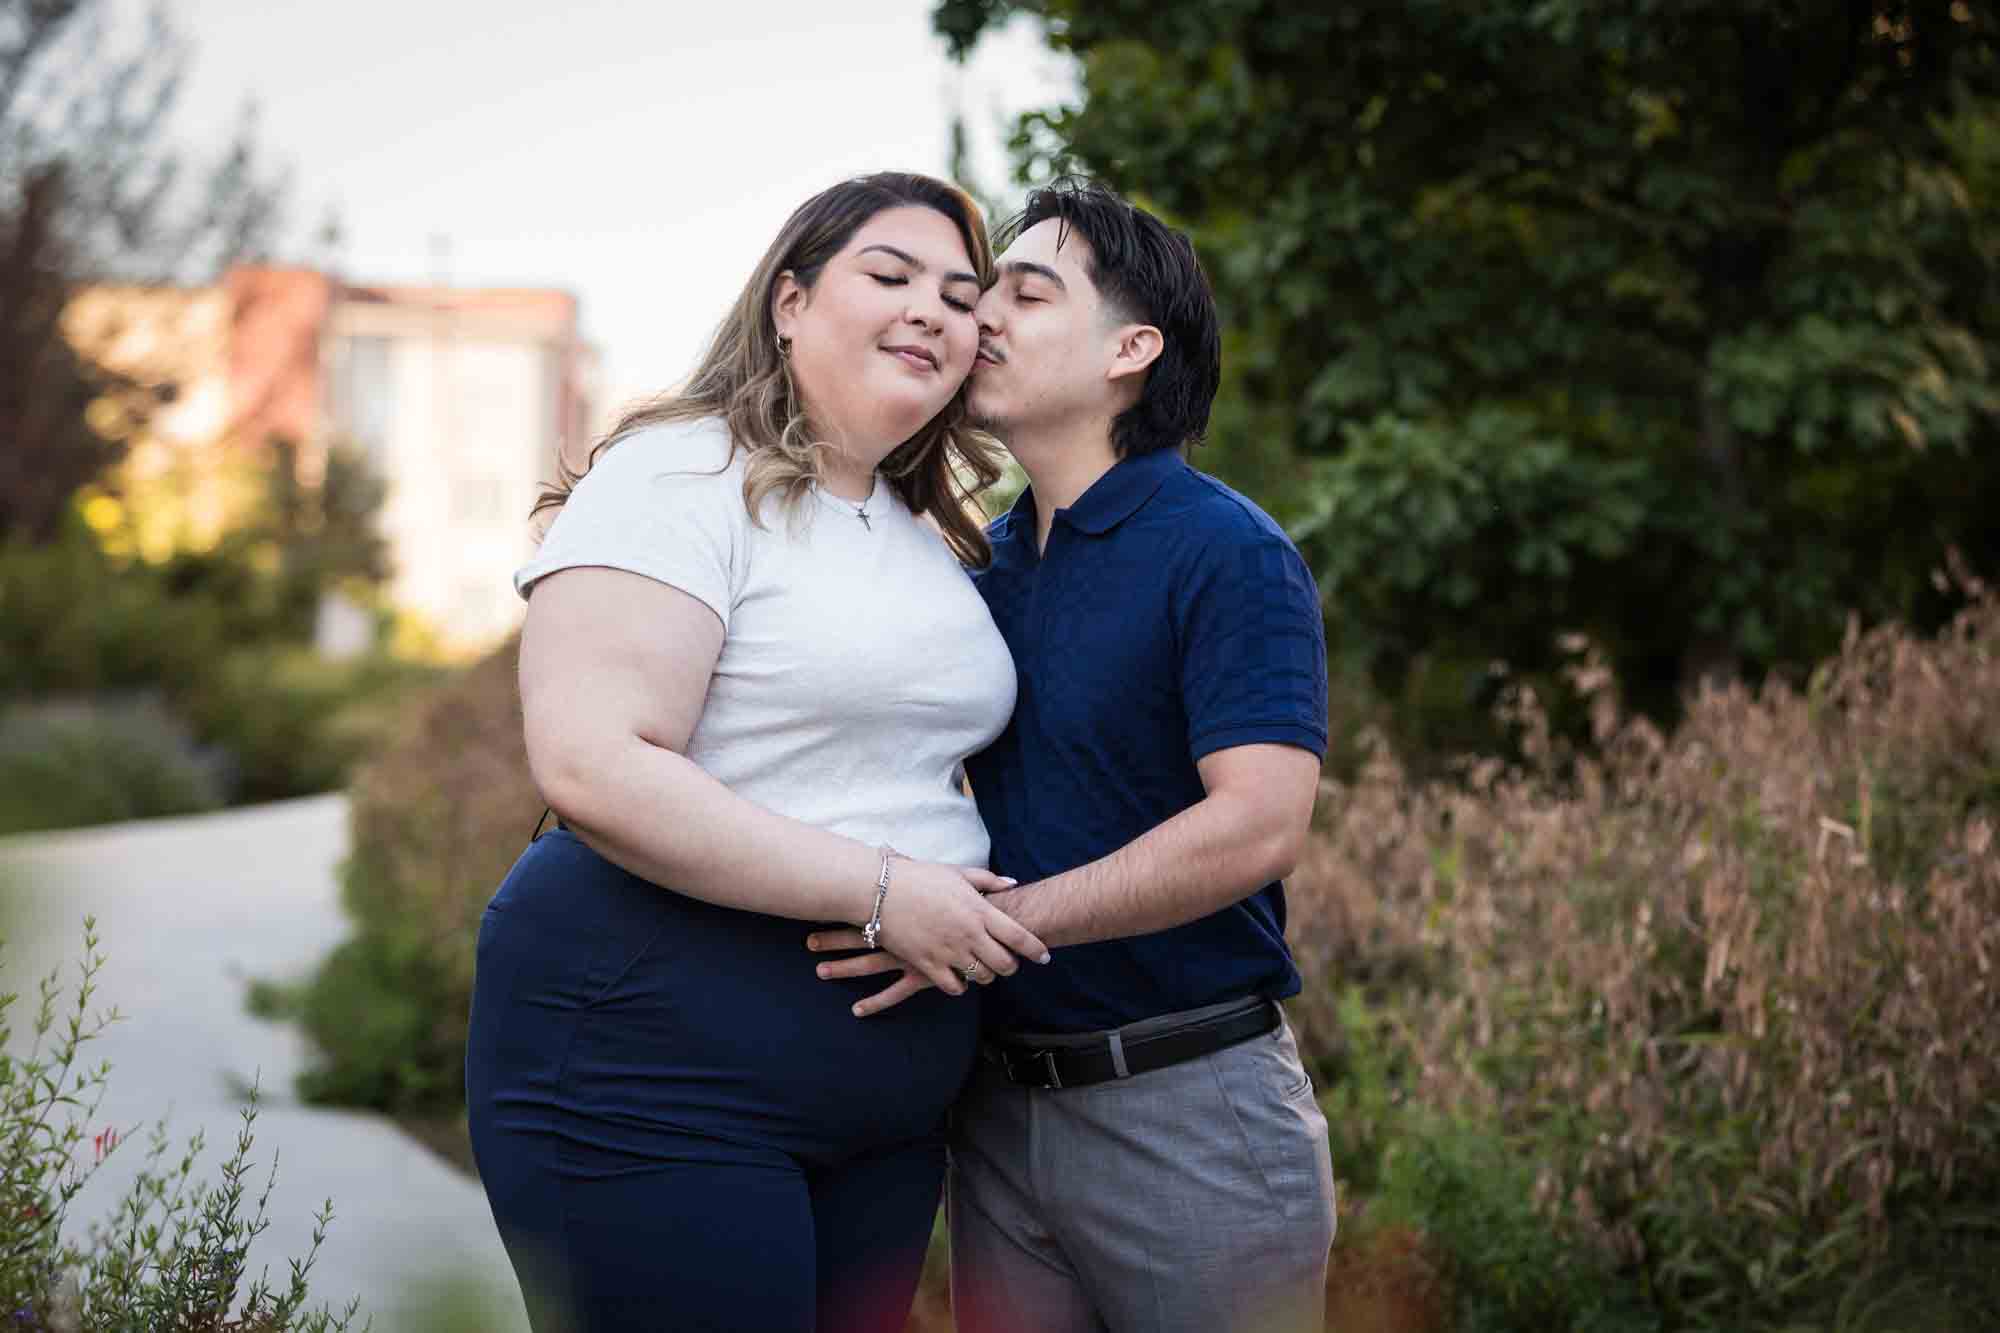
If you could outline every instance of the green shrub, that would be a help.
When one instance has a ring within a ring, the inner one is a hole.
[[[236,804],[302,795],[337,788],[383,732],[400,692],[436,674],[432,669],[394,660],[383,650],[341,663],[321,658],[310,649],[315,610],[328,588],[375,586],[384,575],[382,547],[371,526],[381,487],[349,453],[335,450],[320,488],[298,485],[290,450],[281,444],[261,471],[265,495],[248,519],[209,550],[179,552],[160,564],[108,553],[76,517],[47,544],[0,546],[0,704],[145,691],[189,723],[200,745],[220,752],[225,799]],[[145,793],[127,798],[144,812]]]
[[[109,1220],[89,1228],[83,1243],[62,1239],[69,1207],[87,1181],[114,1153],[131,1150],[112,1127],[90,1133],[109,1076],[108,1067],[81,1064],[82,1052],[118,1014],[91,1015],[90,1004],[102,963],[94,920],[86,918],[77,992],[65,1003],[56,973],[44,978],[27,1050],[16,1052],[6,1017],[17,995],[0,995],[0,1193],[0,1309],[8,1312],[6,1327],[28,1333],[146,1333],[167,1329],[198,1333],[330,1333],[350,1327],[358,1301],[341,1314],[307,1310],[308,1276],[332,1215],[330,1200],[321,1210],[309,1253],[293,1261],[282,1291],[247,1273],[249,1245],[267,1228],[266,1209],[274,1173],[253,1196],[250,1157],[256,1113],[255,1095],[244,1109],[237,1143],[212,1183],[194,1175],[203,1144],[197,1134],[179,1155],[172,1153],[163,1123],[153,1128],[144,1167]]]
[[[1532,1161],[1506,1139],[1500,1126],[1440,1114],[1407,1097],[1409,1065],[1391,1024],[1352,987],[1339,1000],[1340,1049],[1337,1061],[1321,1063],[1329,1081],[1321,1100],[1329,1125],[1336,1173],[1352,1211],[1335,1243],[1346,1261],[1335,1266],[1343,1282],[1420,1282],[1412,1272],[1383,1273],[1384,1260],[1408,1262],[1407,1245],[1374,1245],[1378,1233],[1421,1236],[1425,1252],[1435,1261],[1453,1316],[1450,1327],[1460,1333],[1652,1333],[1660,1324],[1647,1313],[1641,1296],[1605,1253],[1570,1243],[1558,1223],[1536,1208]],[[1419,1304],[1405,1291],[1398,1305]]]
[[[388,739],[396,725],[402,696],[440,677],[439,669],[374,655],[346,661],[330,660],[300,645],[272,644],[232,650],[187,690],[185,709],[198,734],[230,757],[232,799],[238,804],[274,800],[332,790],[345,784],[357,763]]]
[[[1490,1126],[1413,1115],[1403,1121],[1388,1155],[1374,1210],[1383,1221],[1415,1225],[1444,1260],[1444,1277],[1455,1311],[1455,1333],[1657,1333],[1661,1325],[1629,1278],[1617,1273],[1608,1255],[1572,1244],[1534,1204],[1534,1166]]]
[[[136,560],[118,560],[106,555],[77,523],[56,540],[43,546],[0,546],[0,700],[155,689],[174,699],[213,666],[227,648],[224,608],[210,600],[179,596],[164,571]]]
[[[214,755],[201,753],[188,729],[152,695],[18,705],[0,714],[0,834],[69,827],[214,809],[223,803],[224,784]]]
[[[182,555],[162,566],[107,556],[84,531],[72,530],[45,546],[0,548],[0,701],[33,706],[52,698],[140,693],[159,701],[159,712],[183,719],[201,748],[208,777],[190,787],[186,763],[174,768],[183,788],[217,794],[196,802],[163,799],[144,769],[114,760],[125,751],[169,753],[187,746],[159,742],[179,724],[118,716],[78,742],[71,727],[47,762],[67,767],[76,796],[34,796],[20,826],[52,827],[304,795],[337,788],[391,726],[399,696],[438,675],[437,669],[375,653],[347,662],[322,658],[305,641],[296,604],[314,594],[300,577],[258,574],[252,542],[236,539],[214,552]],[[68,757],[79,743],[92,747],[79,773]],[[42,770],[32,766],[17,770],[23,782]],[[137,785],[129,792],[116,785],[126,777]]]
[[[479,914],[533,831],[542,804],[529,778],[516,685],[517,645],[510,643],[462,675],[404,703],[386,747],[358,770],[351,787],[352,853],[342,872],[344,902],[355,931],[281,1007],[298,1017],[319,1050],[319,1062],[301,1078],[300,1091],[309,1100],[407,1113],[460,1112],[463,1105],[463,1057]]]
[[[2000,1326],[2000,1238],[1984,1227],[1962,1228],[1948,1224],[1909,1229],[1902,1243],[1787,1326],[1781,1333],[1989,1333]]]
[[[1602,744],[1594,759],[1562,751],[1532,698],[1517,695],[1509,712],[1527,762],[1477,761],[1454,782],[1414,781],[1383,751],[1349,784],[1329,784],[1329,822],[1293,881],[1293,940],[1306,973],[1358,988],[1388,1049],[1375,1059],[1390,1089],[1505,1145],[1530,1174],[1514,1181],[1563,1237],[1632,1275],[1668,1328],[1740,1330],[1812,1316],[1897,1256],[2000,1230],[2000,903],[2000,598],[1975,587],[1969,608],[1935,641],[1888,629],[1853,635],[1806,689],[1710,689],[1695,697],[1671,738],[1619,715],[1602,665],[1581,653],[1573,674]],[[1334,988],[1317,986],[1292,1007],[1309,1054],[1321,1065],[1353,1060]],[[1446,1140],[1426,1169],[1432,1182],[1480,1177],[1486,1168]],[[1397,1187],[1394,1156],[1379,1158],[1385,1191]]]

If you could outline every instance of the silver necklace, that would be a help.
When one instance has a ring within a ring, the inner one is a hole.
[[[843,508],[852,510],[863,526],[865,530],[872,532],[872,523],[866,508],[877,492],[877,488],[871,479],[870,493],[858,504],[846,500],[822,486],[822,494],[833,500]]]

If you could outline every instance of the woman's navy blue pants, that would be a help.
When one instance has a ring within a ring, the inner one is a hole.
[[[942,1187],[945,1116],[975,1058],[977,1000],[927,990],[878,1017],[854,1019],[848,1006],[886,980],[820,981],[804,945],[808,924],[713,906],[635,878],[559,828],[526,848],[482,917],[467,1056],[469,1124],[480,1175],[538,1333],[674,1330],[753,1333],[898,1333],[913,1297]]]

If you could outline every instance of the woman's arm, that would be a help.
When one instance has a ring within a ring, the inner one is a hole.
[[[598,566],[551,573],[535,585],[523,630],[519,677],[532,778],[548,803],[594,850],[635,875],[709,902],[808,921],[866,922],[872,911],[881,855],[866,844],[771,812],[739,796],[684,757],[724,640],[722,623],[711,609],[693,596],[653,579]],[[980,896],[1005,884],[985,871],[897,859],[882,914],[883,940],[942,988],[957,994],[964,987],[952,969],[977,959],[995,972],[1012,973],[1020,956],[1046,957],[1041,941]]]

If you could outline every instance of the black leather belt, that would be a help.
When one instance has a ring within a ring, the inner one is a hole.
[[[1085,1086],[1156,1070],[1226,1048],[1270,1032],[1279,1026],[1282,1017],[1276,1003],[1266,999],[1256,1007],[1146,1036],[1120,1039],[1114,1034],[1090,1045],[1046,1047],[995,1041],[984,1042],[984,1055],[1013,1084],[1032,1088],[1059,1089]]]

